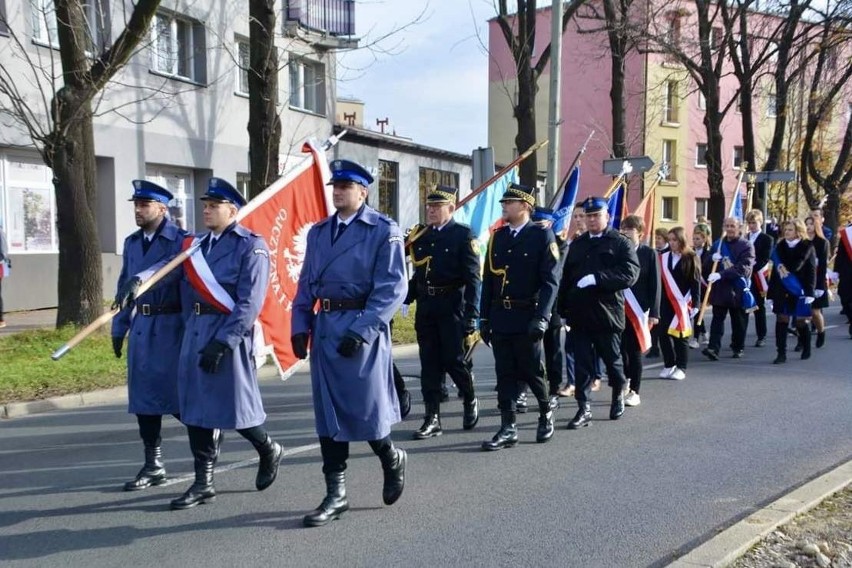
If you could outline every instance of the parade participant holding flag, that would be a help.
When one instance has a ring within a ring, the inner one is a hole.
[[[629,382],[628,392],[624,401],[626,406],[637,406],[642,402],[639,395],[642,377],[642,355],[651,348],[651,329],[658,324],[660,316],[660,272],[657,252],[643,243],[645,227],[643,219],[636,215],[630,215],[621,222],[620,232],[634,245],[640,268],[639,277],[635,284],[624,291],[626,323],[622,336],[622,356],[625,374]]]
[[[457,188],[438,185],[426,197],[427,226],[408,238],[412,242],[409,248],[413,269],[407,301],[416,301],[415,328],[421,364],[421,386],[426,413],[423,424],[413,435],[414,439],[422,440],[443,434],[440,416],[441,390],[444,374],[448,373],[462,395],[464,408],[463,429],[470,430],[477,424],[479,417],[472,373],[466,360],[464,338],[476,332],[479,313],[480,278],[479,245],[469,226],[454,222],[453,217],[458,195]]]
[[[235,429],[255,447],[260,459],[255,485],[259,492],[269,487],[276,478],[283,450],[267,433],[264,425],[266,418],[257,381],[254,353],[259,346],[255,345],[255,324],[265,298],[269,279],[269,253],[265,240],[236,222],[237,211],[247,203],[242,195],[227,181],[215,177],[210,179],[206,193],[200,198],[204,203],[203,221],[208,233],[184,240],[184,249],[197,242],[201,245],[183,264],[182,294],[186,328],[181,345],[178,367],[178,381],[181,419],[187,426],[195,469],[195,481],[183,496],[170,502],[172,509],[184,509],[215,500],[213,472],[218,452],[218,430]]]
[[[172,414],[179,420],[178,374],[175,362],[178,358],[184,327],[181,311],[180,281],[173,276],[136,299],[135,311],[131,306],[124,306],[112,322],[112,335],[113,351],[116,357],[121,357],[125,336],[128,336],[127,357],[128,383],[128,411],[136,415],[140,437],[143,441],[145,460],[144,465],[135,478],[124,485],[125,491],[136,491],[166,482],[166,471],[162,461],[161,436],[162,415]],[[123,289],[134,275],[165,259],[173,257],[180,252],[186,233],[167,218],[168,204],[174,197],[168,190],[145,180],[134,180],[132,198],[136,225],[140,228],[125,239],[122,254],[122,269],[118,279],[117,290]]]
[[[570,243],[559,290],[558,311],[574,332],[574,353],[576,369],[575,398],[580,408],[568,425],[569,430],[585,427],[591,422],[590,398],[596,356],[603,359],[612,390],[612,396],[609,416],[611,420],[618,420],[625,412],[623,390],[626,385],[621,354],[621,335],[625,327],[624,291],[637,282],[640,269],[634,246],[616,231],[608,227],[607,201],[600,197],[589,197],[583,202],[588,232]]]
[[[688,360],[688,338],[694,334],[692,320],[697,313],[700,296],[700,264],[696,255],[687,242],[683,227],[675,227],[669,231],[669,250],[661,256],[660,261],[662,276],[663,291],[660,309],[660,344],[665,366],[659,377],[677,380],[685,379]]]
[[[786,363],[787,329],[791,318],[795,318],[800,339],[803,343],[802,359],[810,358],[810,313],[813,302],[816,282],[817,264],[816,256],[812,242],[805,238],[807,234],[804,223],[799,219],[786,221],[783,226],[783,236],[776,246],[772,254],[773,272],[770,280],[768,297],[773,300],[773,312],[777,315],[775,328],[777,355],[773,363],[777,364]]]
[[[313,226],[308,233],[306,253],[293,306],[291,345],[298,358],[307,358],[310,344],[311,377],[315,423],[320,445],[327,494],[318,507],[304,517],[303,524],[312,527],[326,525],[350,509],[344,480],[351,441],[367,441],[381,462],[384,475],[382,498],[386,506],[395,503],[403,494],[407,456],[405,451],[395,447],[390,435],[392,425],[400,421],[400,409],[394,385],[390,329],[390,320],[405,300],[407,289],[402,231],[393,220],[368,206],[365,202],[373,177],[363,166],[348,160],[335,160],[330,163],[333,206],[337,212]]]
[[[763,213],[758,209],[753,209],[747,213],[746,218],[748,232],[746,236],[755,249],[755,262],[752,277],[757,308],[754,312],[754,316],[757,339],[755,347],[762,347],[766,344],[767,326],[766,319],[765,300],[768,289],[768,279],[771,268],[769,263],[773,245],[773,239],[762,231],[763,223]]]
[[[724,236],[712,246],[712,255],[705,255],[703,262],[703,271],[709,287],[709,302],[712,307],[712,320],[710,332],[709,345],[701,352],[712,361],[718,360],[724,329],[724,319],[730,315],[732,340],[733,358],[743,358],[747,315],[743,305],[744,290],[748,288],[748,283],[754,262],[754,249],[749,241],[741,237],[741,223],[737,218],[730,216],[723,221]]]

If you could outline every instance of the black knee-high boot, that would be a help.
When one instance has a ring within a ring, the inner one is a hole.
[[[804,360],[809,359],[811,355],[811,346],[812,332],[809,325],[807,324],[798,327],[799,337],[802,343],[801,359]]]
[[[787,323],[776,321],[775,327],[776,343],[777,355],[772,364],[781,364],[786,362],[787,334]]]

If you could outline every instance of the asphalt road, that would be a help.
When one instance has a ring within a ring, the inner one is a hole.
[[[141,449],[134,421],[122,407],[110,406],[58,412],[0,422],[0,563],[4,566],[335,566],[646,566],[663,564],[798,485],[852,457],[852,345],[836,309],[830,310],[828,343],[809,362],[792,355],[787,365],[773,367],[774,348],[748,349],[744,360],[732,360],[726,349],[720,362],[710,363],[695,350],[685,382],[655,379],[660,365],[646,371],[641,406],[628,410],[622,421],[608,421],[608,388],[600,394],[592,426],[577,432],[564,429],[576,408],[563,398],[556,435],[549,444],[535,444],[536,414],[520,416],[520,446],[494,453],[481,452],[478,445],[499,427],[491,352],[481,347],[476,354],[476,372],[483,417],[474,432],[461,431],[461,403],[455,398],[444,407],[444,436],[419,443],[410,439],[422,412],[417,385],[410,384],[418,402],[409,419],[396,428],[393,438],[410,452],[407,487],[401,500],[392,507],[382,506],[380,465],[366,444],[353,444],[347,483],[352,510],[329,527],[302,529],[301,517],[321,501],[324,489],[313,426],[308,377],[302,372],[284,383],[267,380],[263,388],[270,432],[289,449],[276,483],[264,493],[254,491],[254,450],[234,432],[228,433],[216,478],[218,502],[184,511],[168,511],[168,502],[187,488],[192,465],[183,428],[171,418],[165,421],[164,450],[173,484],[133,494],[119,489],[140,467]],[[404,373],[417,374],[419,366],[412,355],[397,360]]]

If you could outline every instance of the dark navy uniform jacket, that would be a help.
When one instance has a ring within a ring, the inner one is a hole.
[[[558,289],[558,273],[559,252],[553,231],[528,222],[516,237],[512,237],[508,225],[498,229],[491,237],[484,269],[480,309],[481,319],[489,321],[494,333],[513,334],[526,334],[530,321],[534,318],[549,320]]]
[[[411,245],[410,254],[413,264],[414,272],[409,285],[409,299],[416,299],[418,303],[417,318],[429,315],[450,315],[458,318],[473,319],[479,317],[480,277],[479,244],[468,225],[456,223],[452,219],[439,230],[430,227]],[[457,288],[449,294],[444,291],[447,287]]]

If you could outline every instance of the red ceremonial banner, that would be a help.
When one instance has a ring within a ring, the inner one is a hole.
[[[260,201],[256,208],[246,215],[240,223],[264,237],[269,247],[270,271],[270,281],[266,299],[259,318],[263,330],[264,344],[272,346],[274,355],[285,377],[298,360],[292,352],[291,341],[291,311],[306,250],[308,232],[313,225],[328,216],[325,183],[331,178],[324,152],[306,144],[302,151],[311,153],[312,157],[300,164],[255,199]],[[261,199],[267,193],[271,195],[265,200]]]

